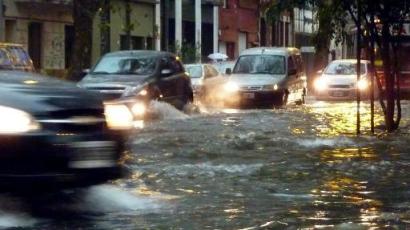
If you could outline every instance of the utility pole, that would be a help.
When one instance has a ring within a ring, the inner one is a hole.
[[[0,42],[4,42],[5,40],[5,26],[4,13],[3,0],[0,0]]]
[[[357,12],[357,22],[358,20],[357,29],[357,56],[356,54],[357,62],[357,78],[356,87],[357,105],[357,115],[356,134],[359,135],[360,133],[360,91],[358,85],[361,75],[361,44],[360,46],[361,40],[361,9],[360,0],[357,0],[357,7],[358,5]]]

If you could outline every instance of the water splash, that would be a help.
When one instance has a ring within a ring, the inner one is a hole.
[[[295,142],[301,146],[310,148],[325,147],[332,147],[349,146],[354,144],[354,142],[350,139],[345,137],[342,137],[338,138],[326,138],[306,139],[299,139]]]
[[[154,118],[156,118],[162,120],[182,120],[187,119],[190,117],[188,115],[172,106],[172,105],[165,102],[157,101],[152,101],[149,106],[150,115]]]
[[[140,213],[155,213],[160,212],[163,206],[156,200],[150,198],[146,196],[141,196],[111,185],[100,185],[89,188],[84,197],[84,204],[81,204],[81,208],[85,208],[91,210],[91,211],[96,210],[106,212],[129,211],[137,211]]]
[[[250,175],[259,170],[264,164],[236,164],[232,165],[224,164],[215,165],[209,162],[206,163],[196,164],[187,164],[171,166],[164,168],[164,171],[170,176],[186,176],[194,174],[213,177],[217,174],[230,174],[234,176],[239,176],[237,175],[244,176]]]
[[[39,222],[39,221],[31,217],[27,214],[21,213],[4,213],[0,212],[0,228],[17,228],[28,227],[32,227]]]

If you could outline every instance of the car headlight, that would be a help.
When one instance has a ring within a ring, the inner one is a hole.
[[[314,82],[314,86],[316,90],[320,91],[324,90],[328,87],[327,85],[327,81],[323,78],[319,78]]]
[[[117,130],[124,130],[131,129],[133,126],[133,116],[131,112],[126,105],[120,104],[105,104],[105,115],[107,124],[110,129]]]
[[[0,134],[13,134],[24,133],[39,130],[41,127],[39,123],[29,114],[21,110],[9,107],[4,106],[0,106]]]
[[[235,83],[233,82],[229,82],[224,85],[224,90],[228,92],[237,92],[239,90],[239,86]]]
[[[368,85],[368,81],[365,79],[360,79],[357,84],[358,89],[362,91],[367,89],[369,84]]]
[[[131,110],[134,116],[138,116],[139,117],[143,116],[146,112],[146,107],[144,103],[140,102],[136,102],[136,103],[132,105]]]

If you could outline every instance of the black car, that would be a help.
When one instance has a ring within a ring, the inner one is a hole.
[[[173,105],[178,109],[182,110],[185,105],[193,101],[193,92],[190,79],[178,57],[169,52],[133,50],[134,51],[121,51],[109,53],[103,56],[94,67],[78,84],[77,86],[102,93],[105,101],[128,98],[135,98],[146,103],[152,100],[159,100],[167,102]],[[137,114],[142,109],[137,110]]]
[[[124,171],[119,162],[124,149],[124,133],[131,125],[132,115],[126,106],[119,104],[110,104],[104,105],[100,95],[79,88],[74,84],[29,72],[0,69],[0,191],[17,190],[22,192],[36,188],[46,189],[57,188],[67,188],[92,185],[121,177]]]

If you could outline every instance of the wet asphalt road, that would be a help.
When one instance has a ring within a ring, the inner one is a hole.
[[[30,200],[10,194],[0,195],[0,228],[37,229],[322,229],[410,229],[410,102],[404,102],[401,129],[396,133],[387,135],[377,128],[377,135],[369,135],[369,104],[362,104],[362,136],[355,136],[356,105],[352,102],[332,103],[312,101],[303,106],[290,106],[278,109],[252,109],[246,110],[207,108],[201,108],[201,112],[189,115],[180,112],[163,103],[152,104],[157,118],[145,124],[144,129],[130,136],[126,164],[131,173],[127,178],[90,188],[42,195],[34,194],[38,198]],[[376,125],[383,124],[381,112],[377,110]]]

